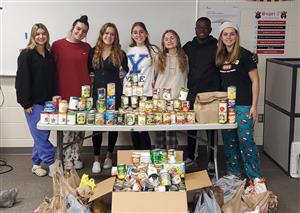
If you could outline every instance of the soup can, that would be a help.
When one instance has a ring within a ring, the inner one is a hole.
[[[49,113],[47,112],[42,111],[40,114],[40,120],[41,124],[49,124]]]
[[[91,97],[87,98],[86,99],[86,110],[91,110],[93,106],[93,98]]]
[[[236,123],[236,113],[235,108],[228,108],[228,123],[232,124],[235,123]]]
[[[173,100],[166,100],[166,110],[169,111],[169,112],[174,110]]]
[[[126,115],[126,125],[130,125],[130,126],[135,124],[135,113],[131,111],[127,111],[125,117]]]
[[[49,124],[53,125],[57,125],[58,123],[58,113],[56,112],[53,112],[49,113]]]
[[[168,149],[168,163],[176,163],[176,150],[174,149]]]
[[[176,99],[173,101],[174,109],[174,110],[179,111],[182,109],[182,105],[181,100]]]
[[[115,123],[115,111],[113,110],[107,110],[105,113],[105,124],[108,125],[114,125]]]
[[[97,94],[98,100],[103,100],[104,99],[105,101],[106,97],[106,89],[104,88],[98,88],[97,90]]]
[[[164,112],[163,115],[163,124],[171,124],[171,113],[169,112]]]
[[[190,102],[188,101],[182,101],[182,111],[187,112],[190,110]]]
[[[146,125],[155,125],[155,117],[153,112],[147,112],[146,115]]]
[[[86,112],[84,111],[79,111],[78,113],[77,111],[76,122],[78,125],[84,125],[86,122]]]
[[[117,125],[124,125],[125,123],[125,112],[123,110],[119,109],[117,113]]]
[[[69,105],[69,109],[72,110],[77,110],[78,108],[79,98],[75,96],[71,96],[70,98]]]
[[[59,106],[58,110],[59,112],[63,112],[66,113],[68,109],[68,104],[67,100],[60,100],[59,102]]]
[[[97,107],[97,112],[105,112],[106,108],[106,103],[105,99],[99,99],[98,101],[97,99],[96,109]]]
[[[95,110],[91,110],[87,112],[86,124],[89,125],[94,125],[95,123]]]
[[[61,96],[53,96],[52,99],[53,104],[54,103],[56,111],[58,111],[59,107],[59,101],[62,99]]]
[[[55,112],[56,110],[55,103],[54,105],[53,101],[46,101],[44,107],[44,112],[50,112],[48,113],[52,112]]]
[[[86,98],[80,97],[79,99],[78,106],[78,110],[83,111],[86,109]]]
[[[90,85],[85,85],[81,86],[81,97],[87,98],[90,97]]]
[[[145,101],[145,111],[148,112],[152,112],[153,110],[153,104],[152,100],[149,100]]]
[[[75,125],[76,123],[76,111],[68,111],[67,114],[67,125]]]
[[[177,112],[176,115],[176,123],[179,124],[184,124],[185,122],[185,116],[184,112],[180,111],[181,112]]]
[[[129,97],[124,95],[122,95],[121,98],[121,106],[123,109],[127,109],[129,106]]]
[[[112,95],[114,96],[107,96],[107,107],[106,105],[107,109],[108,110],[115,110],[116,108],[116,96]]]
[[[101,112],[96,112],[95,115],[95,125],[104,125],[105,123],[105,113]]]
[[[63,125],[67,124],[67,113],[65,112],[59,112],[58,115],[58,123],[59,125]]]
[[[176,113],[177,112],[173,111],[171,113],[171,124],[176,124]]]
[[[194,124],[195,122],[195,112],[193,111],[190,111],[186,112],[186,123],[189,124]]]
[[[115,83],[108,83],[107,86],[107,96],[115,96],[116,95],[115,91],[116,85],[115,87]]]
[[[236,99],[236,86],[231,86],[227,87],[227,95],[228,99]]]
[[[166,107],[166,101],[162,99],[159,99],[157,103],[157,111],[161,112],[165,111]]]
[[[162,92],[162,99],[167,100],[171,100],[171,96],[172,98],[171,93],[171,89],[169,88],[164,88]]]
[[[180,90],[179,94],[179,98],[177,99],[184,101],[186,100],[188,95],[189,89],[184,87],[183,86]]]
[[[153,94],[152,98],[155,99],[160,99],[160,89],[158,88],[154,88],[153,90]]]
[[[225,101],[221,101],[219,102],[218,113],[218,122],[221,124],[225,124],[227,121],[227,102]]]
[[[163,118],[161,117],[163,117],[161,112],[156,112],[155,115],[155,124],[158,125],[162,124],[163,122]]]
[[[138,107],[138,96],[131,96],[130,100],[131,102],[131,106],[134,110],[135,109]]]
[[[139,126],[143,126],[146,125],[146,117],[145,113],[139,113],[138,116],[138,124]]]

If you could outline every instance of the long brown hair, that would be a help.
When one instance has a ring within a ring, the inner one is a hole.
[[[177,43],[177,48],[176,46],[177,54],[177,58],[179,63],[179,67],[181,71],[181,72],[185,72],[187,70],[187,66],[188,62],[187,57],[183,49],[182,48],[180,38],[176,31],[175,31],[171,29],[170,30],[166,30],[163,34],[161,40],[161,48],[163,48],[159,51],[158,56],[157,68],[158,72],[164,72],[166,67],[166,61],[168,50],[165,46],[164,43],[164,38],[167,33],[171,33],[176,37]]]
[[[142,22],[135,22],[132,26],[131,30],[131,34],[133,33],[133,29],[137,26],[141,27],[147,34],[147,36],[145,40],[145,45],[147,49],[151,59],[151,63],[153,61],[153,57],[151,53],[152,52],[157,53],[159,49],[156,45],[150,43],[149,38],[149,34],[147,29],[144,23]],[[128,46],[133,47],[137,46],[137,44],[131,36],[131,44]]]
[[[113,28],[115,32],[115,36],[113,44],[112,43],[111,54],[112,62],[115,67],[120,67],[123,56],[123,52],[122,52],[120,43],[119,38],[119,34],[115,24],[111,23],[107,23],[103,25],[100,30],[98,39],[96,43],[95,50],[93,57],[92,63],[94,69],[99,68],[101,67],[101,63],[100,63],[102,59],[102,55],[104,48],[103,36],[107,29],[109,27]]]
[[[240,38],[239,33],[236,29],[236,40],[233,47],[232,51],[230,53],[228,52],[226,47],[222,41],[221,38],[222,35],[224,30],[220,33],[220,35],[218,41],[217,51],[216,54],[216,64],[219,65],[219,66],[224,64],[225,62],[225,61],[229,63],[233,63],[237,60],[239,59],[240,51]]]
[[[49,44],[50,36],[48,30],[44,24],[40,23],[37,23],[33,25],[31,30],[30,37],[29,41],[26,47],[26,48],[30,49],[34,49],[36,46],[37,45],[35,41],[35,37],[38,29],[43,29],[45,32],[47,37],[47,41],[45,45],[45,48],[49,50],[50,48],[50,42]]]

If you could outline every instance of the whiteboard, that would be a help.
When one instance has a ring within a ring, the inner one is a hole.
[[[96,0],[92,1],[83,1],[75,0],[71,1],[39,0],[30,1],[20,0],[0,0],[2,9],[0,11],[1,31],[0,36],[1,52],[0,62],[1,66],[0,75],[13,76],[16,74],[17,64],[17,58],[21,49],[27,45],[32,25],[39,22],[44,23],[48,28],[50,35],[50,43],[58,39],[63,38],[68,36],[73,22],[82,15],[88,15],[90,27],[86,41],[92,46],[94,46],[98,37],[99,31],[102,25],[107,22],[111,22],[115,23],[119,31],[122,48],[126,50],[130,42],[130,32],[132,24],[137,21],[141,21],[145,23],[150,35],[150,42],[160,46],[162,33],[168,29],[175,29],[181,38],[182,45],[193,38],[194,34],[194,23],[196,19],[196,13],[197,1],[181,0],[165,0],[161,1],[153,0],[129,0],[117,1],[113,0],[109,1]],[[29,34],[26,40],[25,33]]]

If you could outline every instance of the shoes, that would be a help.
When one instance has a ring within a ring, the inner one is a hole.
[[[214,172],[215,171],[215,167],[214,162],[210,162],[212,161],[209,162],[207,167],[208,171]]]
[[[83,168],[83,162],[79,160],[74,160],[74,166],[76,170],[79,170]]]
[[[50,165],[49,164],[49,169],[48,176],[53,177],[54,171],[54,163]]]
[[[112,159],[107,157],[104,162],[103,168],[105,169],[109,169],[112,168]]]
[[[33,165],[32,169],[32,173],[33,173],[38,176],[41,177],[47,175],[47,171],[40,167],[42,166],[39,165]]]
[[[101,167],[100,162],[96,161],[94,161],[92,169],[92,173],[100,173],[101,171]]]

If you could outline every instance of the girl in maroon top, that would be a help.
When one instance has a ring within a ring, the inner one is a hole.
[[[88,17],[84,15],[74,21],[70,32],[70,36],[66,38],[61,39],[54,42],[52,46],[52,51],[56,65],[58,75],[58,94],[65,100],[69,100],[71,96],[81,96],[81,85],[90,85],[91,83],[88,70],[88,52],[91,47],[88,43],[81,41],[86,37],[89,28]],[[76,132],[64,131],[64,142],[70,142],[76,140],[80,142],[74,144],[70,146],[64,150],[64,160],[65,168],[69,169],[74,165],[76,169],[80,169],[84,166],[80,160],[80,148],[82,145],[84,137],[84,132]]]

